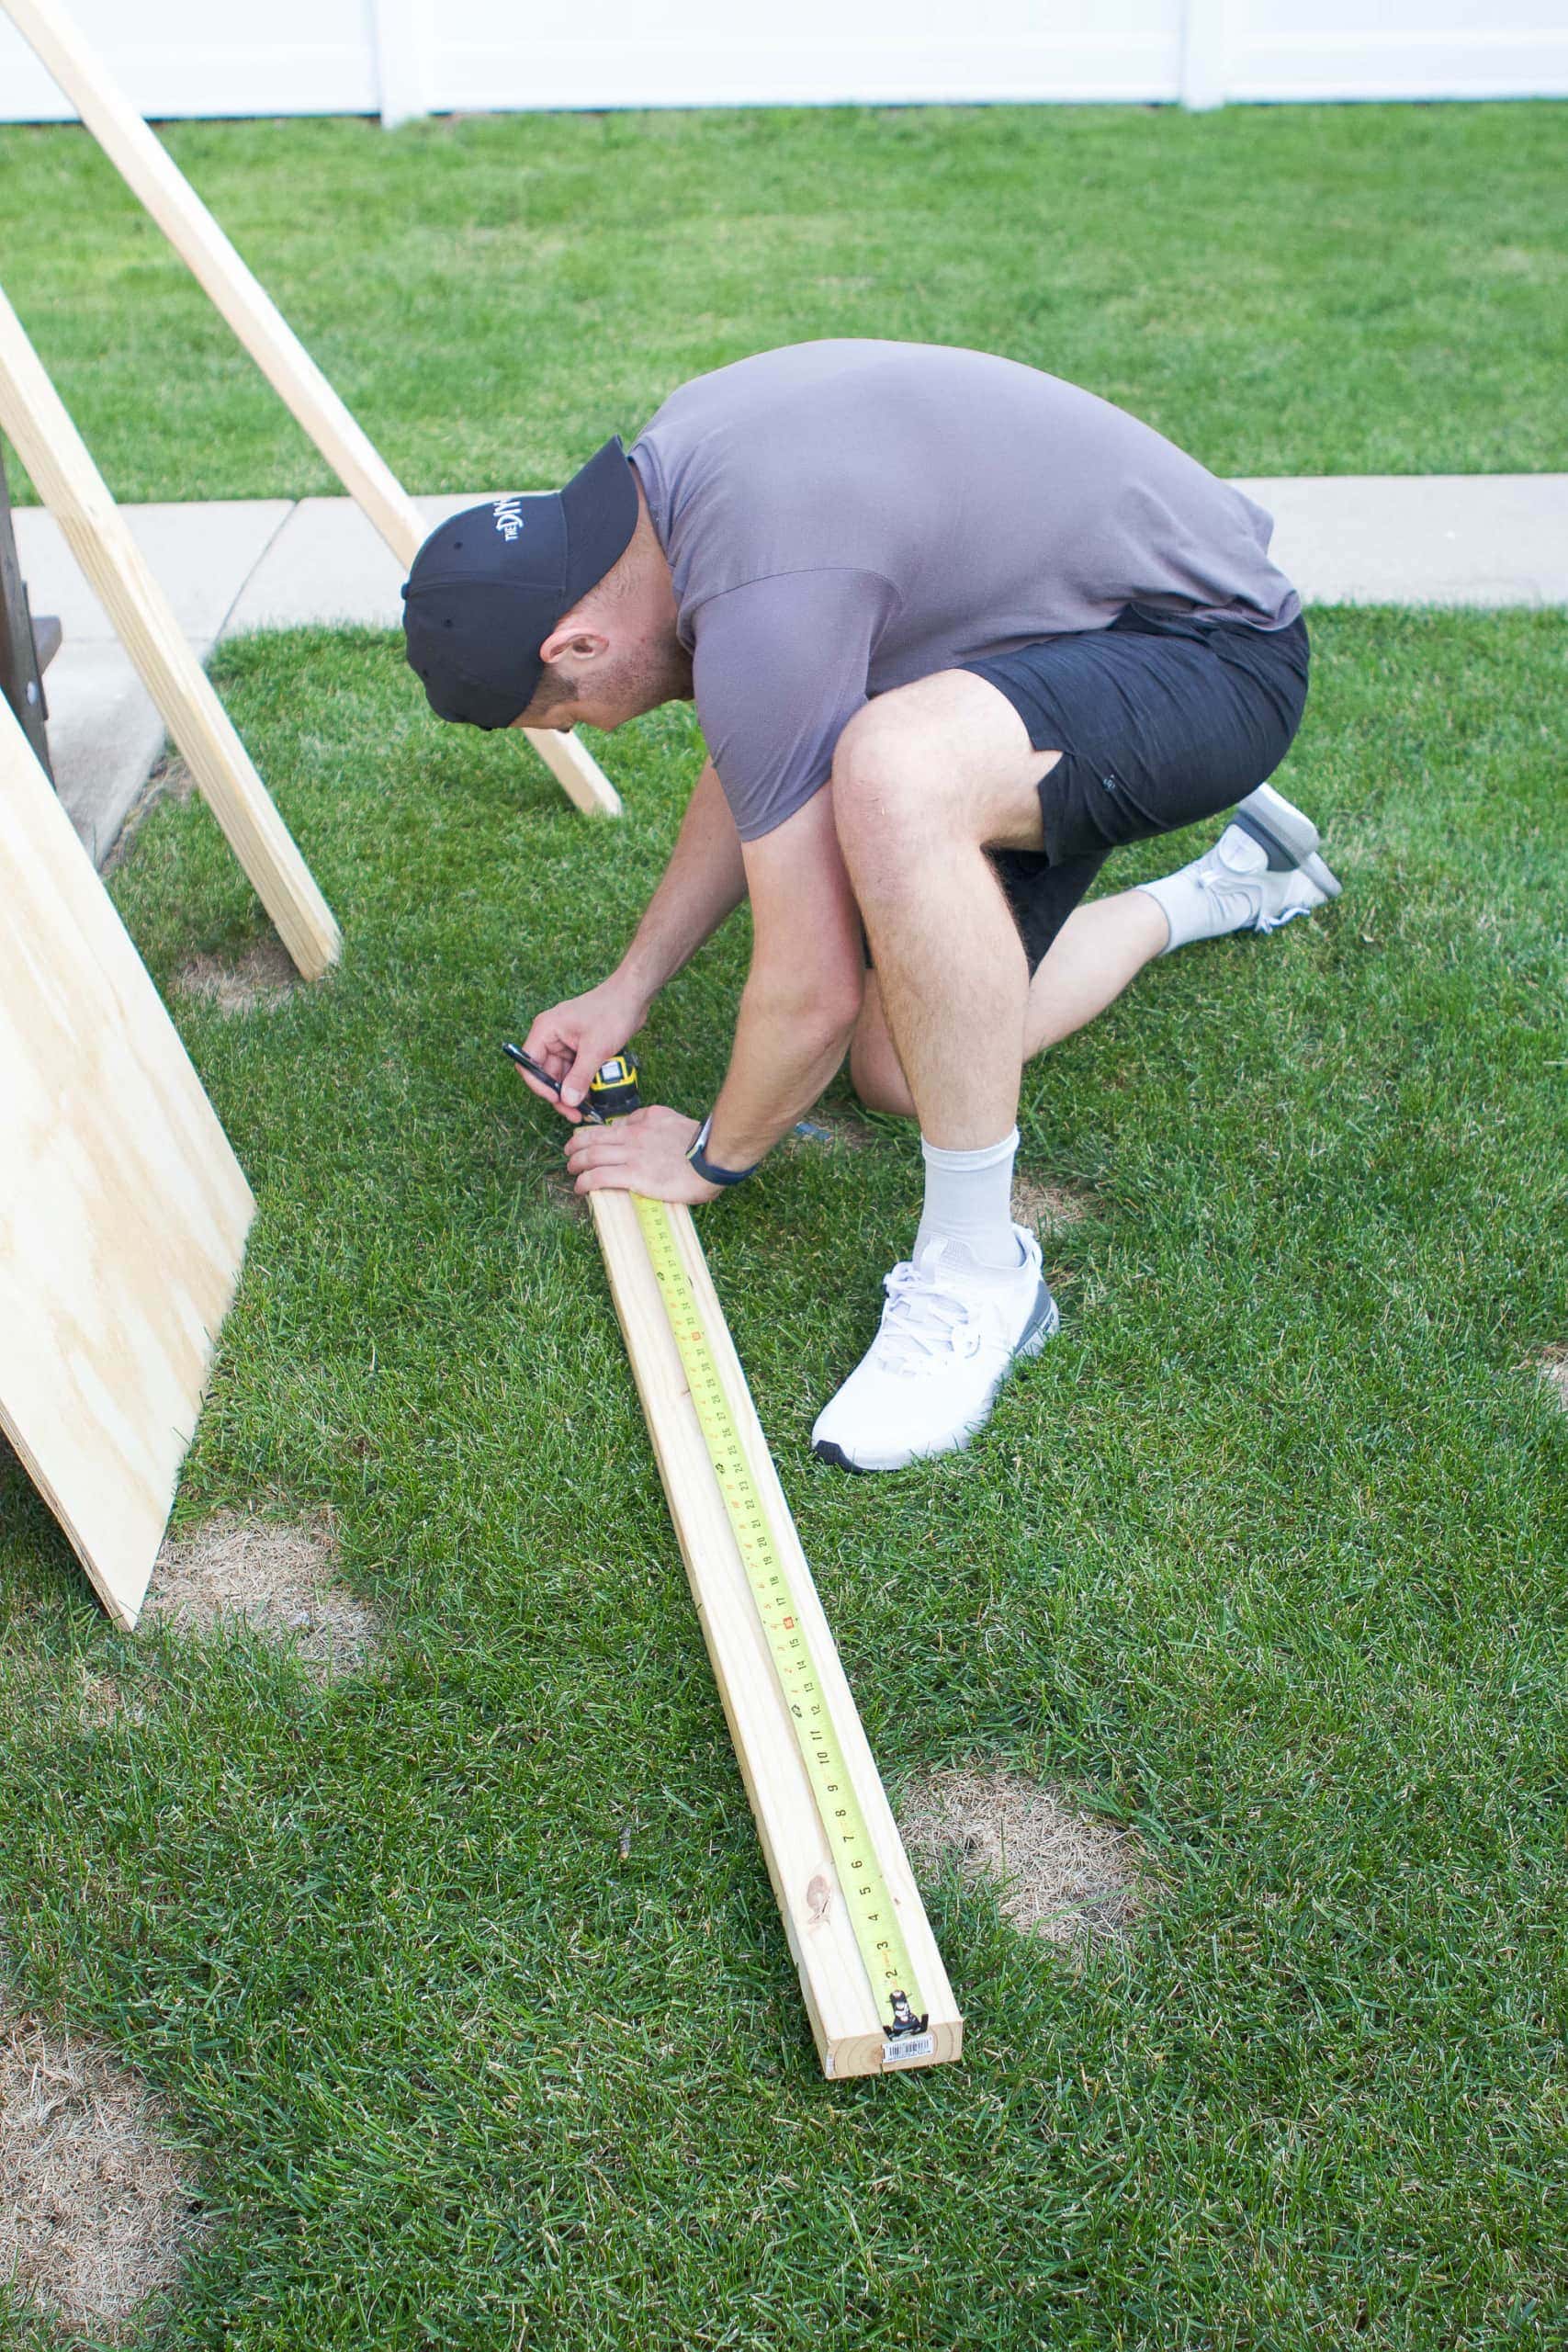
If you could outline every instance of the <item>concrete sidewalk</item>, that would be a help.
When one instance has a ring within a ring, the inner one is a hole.
[[[1276,517],[1272,553],[1308,603],[1423,604],[1482,607],[1568,605],[1568,475],[1281,478],[1239,483]],[[203,662],[220,639],[238,631],[317,623],[397,627],[402,570],[350,499],[316,499],[131,506],[122,511]],[[163,726],[51,515],[36,508],[15,514],[17,546],[34,612],[60,614],[65,642],[47,677],[51,748],[62,798],[88,848],[101,864],[164,742]],[[430,524],[489,493],[470,491],[416,501]]]
[[[219,639],[243,629],[320,620],[397,625],[401,569],[351,499],[133,504],[120,510],[200,661],[206,662]],[[64,641],[45,679],[51,754],[61,798],[95,861],[101,865],[164,744],[164,724],[52,516],[38,507],[12,514],[19,559],[33,613],[59,615]],[[416,502],[431,524],[475,499],[457,494]]]

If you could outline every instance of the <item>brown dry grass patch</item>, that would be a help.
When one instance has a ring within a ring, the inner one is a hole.
[[[564,1164],[559,1170],[553,1170],[546,1174],[543,1181],[547,1200],[552,1207],[560,1214],[585,1222],[590,1215],[586,1195],[576,1193],[574,1181]]]
[[[1092,1213],[1093,1204],[1086,1193],[1034,1176],[1021,1168],[1015,1170],[1012,1205],[1014,1222],[1038,1231],[1053,1232],[1082,1221]]]
[[[141,1622],[161,1623],[197,1634],[239,1622],[289,1645],[322,1678],[352,1671],[377,1649],[376,1616],[367,1604],[335,1580],[337,1545],[330,1522],[325,1517],[288,1523],[228,1510],[216,1513],[187,1536],[165,1540],[155,1567]]]
[[[19,2301],[38,2309],[72,2340],[120,2342],[148,2299],[176,2285],[185,2256],[204,2228],[187,2165],[170,2149],[171,2118],[140,2078],[90,2042],[51,2032],[38,2020],[8,2009],[0,1998],[0,2276]]]
[[[908,1792],[901,1811],[901,1827],[913,1863],[934,1872],[952,1860],[968,1883],[987,1882],[997,1889],[1001,1909],[1017,1927],[1047,1941],[1079,1948],[1097,1939],[1124,1939],[1139,1906],[1139,1847],[1133,1836],[1066,1804],[1044,1784],[1007,1770],[958,1767],[940,1771]]]
[[[826,1126],[834,1146],[856,1152],[872,1148],[879,1140],[877,1131],[867,1122],[852,1111],[840,1110],[828,1116],[814,1116],[812,1124]]]
[[[281,940],[270,935],[254,943],[237,957],[230,958],[209,953],[197,954],[180,971],[174,984],[182,995],[212,1003],[226,1015],[275,1009],[291,998],[301,982],[298,971]]]
[[[1554,1392],[1560,1404],[1568,1411],[1568,1345],[1559,1344],[1547,1348],[1537,1361],[1537,1367],[1542,1378]]]

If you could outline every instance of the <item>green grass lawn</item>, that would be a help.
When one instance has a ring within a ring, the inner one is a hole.
[[[412,125],[391,135],[363,120],[175,125],[168,145],[395,469],[415,491],[536,485],[560,479],[613,430],[631,435],[678,381],[761,348],[826,335],[878,335],[981,345],[1062,374],[1133,409],[1218,470],[1235,473],[1548,469],[1568,465],[1568,209],[1562,199],[1568,105],[1230,108],[1209,116],[1144,107],[767,110],[467,119]],[[299,494],[339,486],[89,139],[73,126],[0,129],[0,245],[6,283],[117,495],[129,499]]]
[[[0,1915],[19,1993],[130,2058],[174,2102],[220,2222],[169,2325],[170,2345],[353,2352],[679,2352],[1540,2346],[1568,2341],[1565,1786],[1568,1782],[1567,1419],[1531,1365],[1563,1339],[1564,682],[1560,617],[1321,615],[1313,705],[1283,781],[1318,817],[1347,889],[1337,908],[1277,935],[1184,951],[1027,1078],[1024,1160],[1097,1204],[1049,1250],[1066,1326],[968,1457],[855,1481],[808,1460],[811,1413],[865,1344],[881,1273],[909,1236],[919,1156],[890,1131],[863,1153],[795,1148],[701,1227],[871,1737],[891,1786],[972,1755],[1019,1764],[1141,1831],[1155,1886],[1133,1940],[1073,1968],[951,1881],[928,1893],[970,2028],[963,2066],[887,2083],[821,2083],[590,1231],[550,1198],[559,1136],[498,1054],[532,1009],[599,975],[659,871],[697,753],[688,712],[667,709],[604,747],[629,811],[617,831],[585,824],[518,744],[431,723],[385,637],[297,635],[225,648],[220,684],[346,930],[340,972],[277,1011],[238,1017],[170,1000],[261,1202],[243,1284],[178,1501],[182,1528],[220,1505],[337,1513],[347,1577],[382,1613],[383,1662],[324,1690],[261,1640],[117,1636],[18,1472],[0,1473]],[[201,805],[157,810],[115,878],[116,897],[161,983],[197,950],[242,950],[261,917]],[[654,1094],[695,1109],[719,1077],[746,944],[738,924],[671,989],[642,1046]],[[122,1690],[118,1720],[87,1721],[66,1699],[83,1663]],[[1157,868],[1170,846],[1129,854],[1116,879]]]

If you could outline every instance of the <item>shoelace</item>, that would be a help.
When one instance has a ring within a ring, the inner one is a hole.
[[[969,1321],[970,1308],[959,1295],[937,1287],[908,1261],[896,1265],[884,1283],[888,1300],[875,1346],[878,1367],[897,1373],[916,1371],[925,1362],[954,1351],[959,1333]]]

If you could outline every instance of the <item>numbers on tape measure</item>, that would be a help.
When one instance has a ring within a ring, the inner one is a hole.
[[[904,1937],[850,1775],[769,1511],[738,1426],[665,1204],[634,1194],[636,1210],[682,1364],[707,1453],[740,1555],[822,1826],[832,1851],[858,1948],[883,2015],[884,2064],[894,2064],[933,2054]]]

